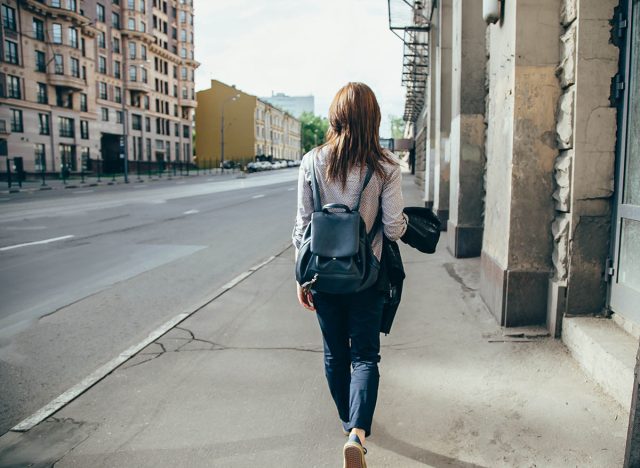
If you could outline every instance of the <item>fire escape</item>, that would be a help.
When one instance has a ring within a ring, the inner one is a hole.
[[[432,10],[432,3],[436,0],[388,0],[389,29],[404,42],[403,56],[402,84],[406,89],[405,109],[403,119],[407,122],[415,122],[418,118],[425,103],[426,90],[429,71],[429,40],[430,21],[425,13]]]

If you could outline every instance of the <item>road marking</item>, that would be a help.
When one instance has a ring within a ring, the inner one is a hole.
[[[92,193],[95,191],[93,190],[81,190],[77,191],[73,191],[74,194],[81,194],[88,193]]]
[[[297,188],[293,187],[292,188],[288,188],[287,191],[293,191]]]
[[[210,178],[206,180],[209,182],[211,182],[217,180],[213,178]]]
[[[175,183],[178,185],[186,184],[186,182],[184,181],[180,181]]]
[[[252,199],[256,199],[265,197],[265,195],[263,194],[259,194],[261,195],[256,195],[252,197]]]
[[[35,245],[40,245],[54,242],[69,239],[74,237],[74,235],[69,235],[65,236],[38,241],[14,245],[0,248],[0,251],[5,251],[23,247]]]
[[[182,214],[188,215],[192,214],[196,214],[199,213],[199,210],[193,209],[191,210],[186,211]]]
[[[9,430],[16,432],[24,432],[28,431],[81,395],[108,375],[118,367],[182,322],[214,301],[248,277],[275,259],[291,247],[287,246],[283,251],[250,268],[230,281],[217,291],[214,295],[192,311],[179,314],[168,321],[152,332],[139,343],[130,347],[121,353],[115,358],[100,367],[80,382],[72,387]]]

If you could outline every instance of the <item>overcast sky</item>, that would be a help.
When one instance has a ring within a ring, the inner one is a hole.
[[[404,90],[401,86],[402,42],[388,29],[387,4],[386,0],[194,0],[195,14],[195,55],[201,65],[196,72],[196,90],[207,89],[211,78],[235,85],[244,92],[259,96],[270,96],[274,91],[292,95],[315,95],[315,113],[326,116],[331,100],[340,87],[350,81],[360,81],[369,85],[375,92],[381,107],[382,117],[381,136],[390,137],[388,115],[402,116],[404,108]]]

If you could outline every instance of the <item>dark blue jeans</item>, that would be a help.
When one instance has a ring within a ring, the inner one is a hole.
[[[377,398],[379,379],[378,363],[380,359],[380,329],[384,299],[383,294],[374,288],[357,293],[340,295],[313,292],[313,299],[323,336],[325,372],[330,391],[345,429],[359,428],[365,430],[367,437],[370,433]]]

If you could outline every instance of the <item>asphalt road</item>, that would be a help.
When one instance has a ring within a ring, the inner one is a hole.
[[[295,192],[296,168],[240,178],[232,176],[205,177],[120,186],[4,196],[0,201],[0,435],[128,347],[139,342],[151,331],[175,315],[198,307],[225,283],[267,257],[278,253],[288,246],[295,210]]]

